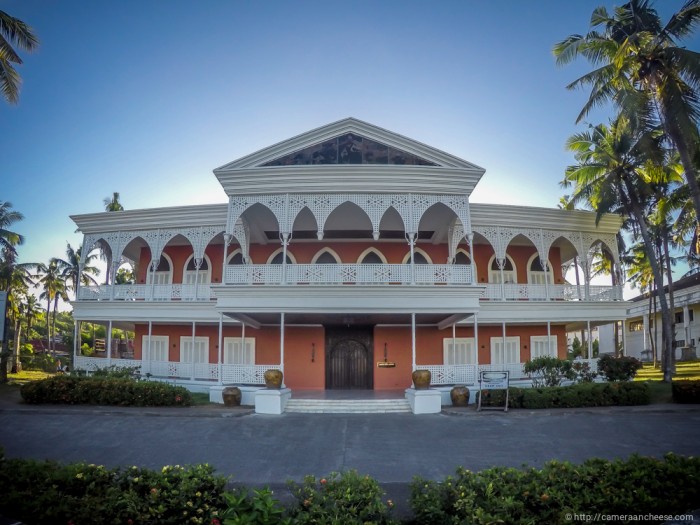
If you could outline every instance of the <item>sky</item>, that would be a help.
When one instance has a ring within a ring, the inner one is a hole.
[[[574,122],[587,97],[586,91],[570,91],[564,86],[591,69],[583,60],[558,69],[551,51],[554,44],[572,33],[586,33],[591,13],[598,5],[617,5],[609,0],[329,1],[122,0],[118,1],[32,0],[0,0],[0,9],[30,24],[42,43],[35,53],[21,53],[25,63],[18,68],[24,80],[18,106],[0,102],[0,198],[26,217],[12,228],[27,239],[19,251],[21,262],[42,262],[64,255],[67,241],[76,247],[83,241],[69,215],[104,211],[103,200],[116,191],[126,209],[226,202],[226,196],[211,170],[233,160],[303,132],[351,116],[421,141],[487,169],[470,201],[554,207],[565,192],[558,186],[572,157],[563,147],[567,138],[582,127]],[[655,2],[663,21],[682,6],[684,1],[668,0]],[[608,119],[605,110],[589,115],[592,125]],[[686,47],[700,49],[698,35]]]

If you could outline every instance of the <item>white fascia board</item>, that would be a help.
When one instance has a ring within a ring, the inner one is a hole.
[[[221,173],[231,170],[254,167],[294,152],[319,143],[345,133],[355,133],[390,146],[396,147],[442,166],[467,168],[484,173],[484,169],[474,164],[415,140],[366,122],[353,118],[347,118],[342,120],[317,128],[265,148],[215,169],[214,172],[217,176]]]
[[[227,217],[228,203],[216,204],[155,208],[96,213],[70,216],[82,233],[99,233],[113,231],[128,231],[145,229],[172,228],[219,225],[224,229]]]
[[[581,210],[567,210],[552,208],[533,207],[506,205],[478,203],[470,202],[470,212],[473,226],[494,226],[533,225],[531,227],[557,230],[590,231],[598,233],[615,234],[619,231],[623,221],[620,216],[613,214],[604,214],[596,226],[596,216],[594,212]]]
[[[674,290],[674,308],[677,310],[682,307],[695,305],[700,303],[700,286],[695,286],[684,289],[678,291]],[[627,317],[631,319],[635,317],[641,318],[643,315],[649,313],[649,297],[635,302],[629,303],[628,313]],[[658,299],[655,295],[652,300],[656,305],[657,314],[661,314],[660,306],[658,303]],[[665,293],[666,299],[669,300],[669,294]],[[654,315],[653,305],[651,315]]]
[[[483,173],[463,168],[450,168],[426,166],[366,165],[306,165],[304,166],[278,166],[243,169],[217,174],[220,183],[228,195],[246,195],[280,193],[398,193],[458,194],[470,195]]]
[[[482,301],[477,322],[487,324],[500,324],[504,321],[508,324],[525,324],[550,322],[559,324],[580,321],[607,321],[612,322],[621,320],[625,318],[628,305],[625,301],[606,302],[550,301]]]
[[[233,286],[216,288],[217,310],[221,312],[264,313],[294,312],[301,313],[442,313],[447,314],[476,312],[479,308],[478,298],[483,288],[478,286],[449,286],[439,287],[387,286]]]
[[[215,301],[203,302],[157,302],[135,301],[72,301],[74,319],[81,321],[125,321],[143,323],[150,321],[161,323],[187,323],[196,322],[219,323],[219,313],[215,310]]]

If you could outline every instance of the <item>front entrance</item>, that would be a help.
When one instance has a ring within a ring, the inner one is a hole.
[[[325,326],[326,370],[326,389],[373,389],[373,326],[334,326]]]

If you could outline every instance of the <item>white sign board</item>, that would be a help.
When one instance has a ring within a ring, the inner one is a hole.
[[[4,341],[5,316],[6,312],[7,300],[7,292],[3,291],[0,291],[0,312],[2,315],[0,322],[0,341]]]
[[[509,371],[481,371],[479,377],[479,398],[477,411],[481,411],[483,409],[491,409],[508,411],[509,383]],[[505,406],[501,407],[482,407],[483,392],[488,390],[505,390]]]

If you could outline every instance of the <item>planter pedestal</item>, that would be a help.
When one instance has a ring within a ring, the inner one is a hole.
[[[414,388],[410,388],[405,390],[405,396],[409,403],[414,414],[433,414],[441,412],[441,399],[442,397],[440,391],[431,389],[425,390],[418,390]]]
[[[280,389],[264,389],[258,390],[255,394],[255,412],[259,414],[270,414],[279,415],[283,413],[287,403],[291,397],[291,389],[287,388],[282,388]]]

